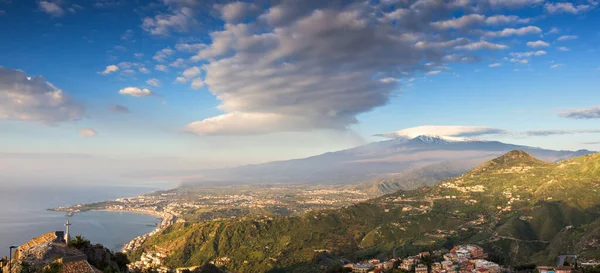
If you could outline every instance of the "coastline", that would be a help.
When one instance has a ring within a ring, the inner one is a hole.
[[[159,215],[161,219],[161,222],[157,224],[156,229],[148,233],[139,236],[133,239],[127,243],[122,246],[121,252],[126,253],[126,254],[134,250],[140,246],[150,237],[166,228],[172,224],[176,222],[176,216],[172,214],[168,213],[162,213],[164,214],[150,212],[146,212],[146,214],[155,215]]]
[[[161,213],[148,211],[142,210],[124,210],[106,209],[96,209],[92,210],[89,210],[77,212],[74,213],[82,213],[90,211],[107,212],[126,212],[138,214],[149,215],[154,216],[159,219],[164,220],[165,217]]]
[[[141,210],[129,209],[131,210],[115,209],[106,208],[102,209],[75,210],[67,211],[75,214],[79,213],[92,212],[105,212],[116,213],[125,212],[153,216],[160,220],[160,222],[156,224],[156,228],[149,232],[138,236],[123,244],[121,248],[121,252],[126,253],[130,252],[134,250],[142,244],[151,236],[159,232],[163,229],[176,222],[176,216],[172,214],[168,213],[162,213],[154,211]],[[60,212],[64,212],[64,210],[48,209],[50,211]]]

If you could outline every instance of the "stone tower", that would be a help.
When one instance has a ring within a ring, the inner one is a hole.
[[[70,241],[69,227],[71,224],[68,219],[65,225],[66,229],[66,230],[64,238],[66,244],[68,245]]]

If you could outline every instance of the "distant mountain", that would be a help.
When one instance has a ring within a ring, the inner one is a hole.
[[[392,186],[392,190],[401,189],[407,189],[430,184],[432,178],[438,178],[442,179],[457,175],[490,159],[512,150],[523,150],[546,161],[555,161],[592,153],[588,150],[572,151],[557,151],[518,145],[508,144],[496,141],[453,141],[438,137],[426,136],[420,136],[413,139],[396,139],[372,143],[350,149],[318,155],[306,158],[243,166],[234,168],[204,171],[196,173],[201,179],[196,178],[186,181],[192,183],[205,183],[216,182],[220,184],[229,183],[300,183],[323,184],[354,184],[359,182],[390,179],[395,180],[399,174],[403,181],[405,176],[411,177],[412,185]],[[447,171],[446,175],[440,174],[422,173],[426,178],[422,183],[415,180],[414,174],[404,174],[429,165],[429,169],[436,169],[436,164],[445,162],[443,168]]]
[[[491,259],[505,265],[518,265],[532,263],[553,265],[558,254],[575,254],[584,259],[600,259],[600,154],[588,155],[554,163],[537,159],[523,151],[511,151],[455,178],[445,180],[433,187],[399,192],[337,210],[312,212],[302,216],[257,220],[227,220],[196,223],[179,223],[151,237],[139,250],[159,248],[168,250],[171,254],[165,261],[168,266],[189,266],[210,261],[218,257],[230,257],[232,262],[226,267],[242,272],[318,272],[299,268],[314,268],[316,250],[328,250],[331,255],[352,259],[381,258],[390,257],[394,249],[399,256],[413,255],[419,252],[451,247],[457,244],[471,243],[482,246]]]
[[[429,164],[424,166],[412,167],[398,174],[389,176],[380,177],[355,185],[350,185],[348,188],[360,190],[371,195],[377,196],[383,194],[395,192],[399,190],[412,190],[424,186],[433,186],[445,179],[458,176],[468,171],[481,160],[466,160],[446,161]]]

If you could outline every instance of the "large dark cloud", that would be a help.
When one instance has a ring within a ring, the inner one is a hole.
[[[0,119],[7,120],[18,120],[35,121],[47,124],[51,124],[73,120],[77,120],[83,117],[84,111],[83,106],[75,102],[64,92],[53,85],[41,76],[31,77],[22,71],[0,67]]]
[[[448,62],[472,62],[478,60],[478,51],[508,49],[501,41],[486,41],[513,35],[526,35],[539,28],[532,26],[502,32],[498,25],[520,22],[518,17],[489,17],[482,13],[490,9],[535,5],[538,1],[513,0],[505,5],[500,1],[474,1],[464,0],[448,1],[426,0],[411,1],[405,0],[363,1],[281,0],[269,4],[233,2],[214,6],[225,23],[222,30],[211,32],[211,43],[196,46],[199,50],[192,60],[203,64],[206,86],[222,103],[220,107],[224,114],[188,124],[186,130],[202,135],[233,134],[260,134],[274,132],[328,128],[343,129],[357,122],[357,115],[386,104],[395,90],[414,74],[445,70]],[[195,24],[193,8],[199,2],[182,0],[162,0],[170,9],[170,13],[146,18],[144,28],[152,34],[168,35],[170,31],[185,31]],[[460,12],[466,17],[454,18]],[[439,31],[448,29],[460,31]]]

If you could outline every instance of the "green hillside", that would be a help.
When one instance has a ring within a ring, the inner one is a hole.
[[[338,210],[313,212],[301,217],[283,217],[260,221],[232,220],[177,224],[150,238],[138,251],[161,249],[170,252],[167,264],[173,266],[191,266],[205,263],[219,257],[231,257],[228,268],[242,272],[264,272],[278,268],[286,272],[309,272],[316,250],[326,249],[336,256],[352,259],[376,257],[389,257],[396,246],[398,255],[414,254],[418,251],[436,249],[463,242],[480,244],[497,260],[508,265],[514,265],[533,262],[552,263],[557,254],[576,253],[585,257],[600,258],[600,223],[597,219],[600,214],[600,155],[590,155],[556,163],[550,163],[539,160],[522,151],[512,151],[456,178],[446,180],[434,187],[398,192]]]

